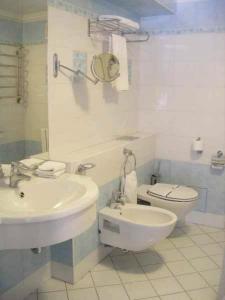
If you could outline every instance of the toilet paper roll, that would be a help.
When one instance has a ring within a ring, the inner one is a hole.
[[[200,153],[202,153],[204,149],[204,143],[202,139],[200,138],[196,138],[195,140],[194,138],[193,145],[193,151]]]

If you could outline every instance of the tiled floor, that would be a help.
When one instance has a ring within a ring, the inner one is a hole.
[[[216,300],[223,262],[223,257],[225,246],[225,231],[209,227],[194,225],[189,225],[184,227],[176,228],[170,237],[151,248],[141,253],[125,253],[115,248],[112,253],[98,265],[79,282],[74,285],[67,284],[53,279],[50,280],[40,287],[36,294],[31,295],[27,300],[119,300],[186,300],[190,299],[195,300]]]

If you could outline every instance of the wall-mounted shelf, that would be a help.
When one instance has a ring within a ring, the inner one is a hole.
[[[118,19],[102,20],[98,18],[94,19],[89,19],[88,24],[88,36],[90,37],[96,34],[102,34],[106,35],[117,34],[124,36],[127,40],[127,42],[145,42],[149,40],[150,36],[148,32],[142,31],[139,28],[138,30],[130,26],[126,25],[119,20]]]

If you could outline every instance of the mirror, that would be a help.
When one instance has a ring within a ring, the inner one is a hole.
[[[1,0],[0,3],[0,163],[8,163],[22,159],[38,153],[48,151],[48,121],[47,98],[47,35],[47,0]]]
[[[103,53],[101,54],[93,57],[91,68],[93,76],[98,80],[102,82],[111,82],[118,78],[121,75],[119,74],[120,66],[119,61],[115,55],[108,53]]]

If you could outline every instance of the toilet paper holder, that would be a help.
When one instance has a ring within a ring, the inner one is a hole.
[[[201,154],[203,153],[204,149],[204,142],[202,138],[200,137],[198,137],[194,139],[193,142],[192,149],[193,151],[198,153]]]
[[[216,154],[217,155],[213,155],[211,161],[211,166],[213,169],[222,170],[225,168],[225,157],[224,153],[220,150],[218,150]]]

